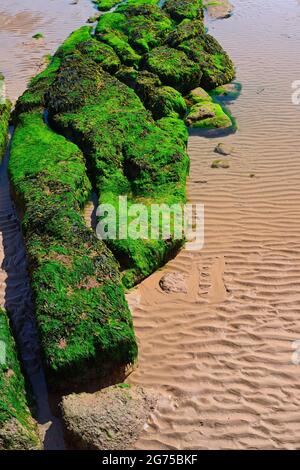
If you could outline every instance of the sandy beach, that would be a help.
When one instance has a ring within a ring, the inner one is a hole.
[[[300,445],[300,366],[293,360],[294,342],[300,339],[300,107],[292,103],[292,83],[300,78],[299,54],[300,38],[300,4],[295,0],[274,1],[232,0],[234,15],[228,19],[208,22],[209,30],[229,53],[237,67],[236,81],[242,84],[242,95],[229,106],[238,123],[238,131],[230,136],[207,139],[195,134],[190,136],[188,150],[191,162],[188,190],[188,202],[205,204],[205,244],[201,252],[182,250],[176,258],[127,294],[139,343],[139,366],[127,381],[132,384],[152,387],[160,396],[159,405],[136,445],[137,449],[297,449]],[[80,0],[76,6],[67,1],[53,0],[50,9],[43,9],[38,0],[11,1],[1,0],[0,12],[1,70],[6,77],[8,95],[13,101],[25,90],[27,81],[42,65],[44,55],[53,51],[70,32],[83,24],[94,11],[90,0]],[[181,273],[185,278],[186,293],[165,293],[159,286],[160,279],[167,272]],[[223,158],[229,163],[229,168],[211,168],[212,162],[218,158],[214,150],[221,141],[231,146],[232,154]],[[0,303],[5,304],[6,273],[4,269],[0,271]],[[46,39],[34,40],[32,35],[41,30]],[[9,190],[4,186],[1,200],[7,200]],[[91,218],[92,209],[90,205],[85,216]],[[0,248],[1,263],[4,258]]]

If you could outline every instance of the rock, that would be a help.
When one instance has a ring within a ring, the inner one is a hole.
[[[220,105],[216,103],[210,102],[201,102],[191,107],[190,112],[186,118],[185,122],[189,127],[194,128],[199,128],[208,130],[217,128],[222,129],[228,128],[232,126],[231,118],[225,113]]]
[[[185,280],[185,276],[181,273],[177,272],[169,272],[164,275],[160,280],[159,284],[162,290],[167,293],[182,293],[186,294],[187,292],[187,288]]]
[[[231,16],[234,8],[228,0],[219,0],[215,5],[211,3],[213,2],[208,1],[204,2],[207,4],[206,7],[208,13],[211,18],[216,19],[222,19],[227,18]]]
[[[198,87],[193,90],[192,90],[188,96],[189,101],[190,101],[194,104],[196,104],[205,101],[212,101],[212,99],[208,93],[202,88],[200,87]]]
[[[154,49],[147,55],[146,67],[149,71],[158,76],[164,86],[165,85],[171,86],[179,91],[186,92],[196,87],[200,84],[202,73],[200,66],[197,62],[188,58],[185,52],[174,49],[170,47],[162,46]]]
[[[223,85],[222,85],[216,88],[211,91],[211,96],[214,98],[219,98],[223,100],[230,101],[234,100],[238,98],[241,92],[242,87],[240,83],[234,82],[233,82]]]
[[[29,431],[23,424],[14,417],[12,417],[0,426],[0,450],[40,450],[41,448],[37,435],[37,430],[36,432],[35,425],[32,419],[32,430]],[[35,434],[31,431],[35,428]]]
[[[220,154],[226,156],[231,154],[233,150],[232,147],[231,147],[225,143],[219,143],[215,149],[215,152]]]
[[[216,160],[212,162],[211,167],[212,168],[219,168],[228,169],[230,165],[229,164],[227,161],[221,160]]]
[[[132,449],[135,442],[140,436],[149,417],[156,407],[157,397],[153,391],[145,389],[141,387],[130,386],[126,384],[121,384],[106,388],[93,394],[82,393],[77,395],[73,394],[63,397],[62,404],[63,419],[66,441],[69,448],[83,450],[121,450]]]

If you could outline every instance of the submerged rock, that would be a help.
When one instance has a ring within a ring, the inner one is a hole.
[[[182,293],[186,294],[187,292],[186,279],[184,275],[182,273],[178,272],[170,272],[163,275],[159,282],[160,287],[164,292],[169,293]]]
[[[111,386],[93,394],[89,394],[83,393],[78,395],[74,394],[64,397],[61,404],[65,431],[65,435],[68,446],[73,449],[86,450],[126,450],[131,449],[141,434],[151,414],[154,410],[157,402],[157,397],[153,391],[138,387],[121,384],[115,386]]]

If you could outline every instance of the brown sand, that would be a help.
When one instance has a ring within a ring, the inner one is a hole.
[[[191,169],[188,191],[190,201],[205,203],[205,248],[200,252],[182,251],[166,268],[150,277],[128,296],[132,308],[140,349],[140,366],[130,379],[132,383],[154,387],[163,394],[159,407],[137,445],[141,449],[246,449],[279,448],[294,449],[300,447],[300,367],[292,363],[292,342],[300,338],[300,108],[291,103],[291,82],[300,79],[299,55],[300,37],[300,8],[296,0],[264,0],[235,0],[235,16],[225,21],[214,22],[210,29],[232,56],[238,68],[237,79],[243,83],[243,93],[231,108],[239,124],[239,131],[230,137],[209,140],[194,135],[189,142]],[[165,271],[177,271],[187,276],[189,289],[187,294],[170,294],[160,291],[159,280]],[[230,169],[211,169],[210,164],[217,157],[212,150],[222,141],[235,148],[233,155],[225,158],[230,162]]]

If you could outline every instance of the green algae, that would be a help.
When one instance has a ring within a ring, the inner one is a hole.
[[[136,202],[143,203],[147,206],[153,203],[183,203],[185,199],[185,185],[188,168],[188,159],[185,149],[185,145],[167,134],[163,128],[155,123],[133,90],[127,87],[105,72],[88,58],[74,54],[73,58],[69,57],[65,60],[56,81],[49,90],[48,105],[50,121],[54,129],[70,137],[83,149],[102,203],[111,203],[118,211],[118,195],[126,195],[130,205]],[[127,287],[149,274],[164,262],[172,249],[179,246],[182,241],[172,240],[127,240],[107,240],[108,245],[126,268],[126,272],[123,279]],[[65,93],[68,86],[70,93]]]
[[[203,18],[203,4],[202,0],[166,0],[163,6],[163,8],[175,21],[180,22],[185,19],[192,19]]]
[[[114,7],[119,4],[121,0],[94,0],[94,2],[97,6],[100,11],[108,11],[112,9]]]
[[[0,103],[0,162],[3,157],[5,152],[6,147],[8,138],[8,128],[10,116],[10,110],[11,106],[8,100],[7,99],[4,103]]]
[[[87,228],[80,210],[87,201],[91,188],[86,173],[83,157],[77,146],[51,130],[43,121],[42,115],[38,112],[20,114],[12,142],[9,170],[17,201],[23,206],[24,216],[22,224],[28,256],[35,306],[36,318],[42,346],[45,367],[49,378],[54,385],[56,381],[63,382],[66,373],[69,381],[84,382],[91,368],[101,376],[109,363],[115,368],[133,363],[136,357],[137,350],[130,313],[125,300],[117,264],[114,258],[103,242],[99,241],[93,232]]]
[[[201,69],[197,63],[189,59],[185,53],[169,47],[163,46],[154,49],[147,55],[146,67],[149,71],[157,75],[164,84],[171,86],[183,92],[186,92],[194,88],[200,84],[202,73]]]
[[[193,127],[208,129],[229,125],[227,113],[208,95],[188,95],[194,88],[202,86],[208,91],[225,84],[234,77],[234,68],[231,60],[216,40],[206,33],[203,22],[202,1],[168,1],[161,10],[157,1],[129,0],[113,12],[100,17],[94,33],[90,27],[80,28],[69,37],[52,58],[46,70],[32,80],[27,90],[17,103],[15,115],[17,126],[13,141],[10,173],[17,199],[25,213],[22,226],[25,237],[45,363],[50,378],[62,382],[65,376],[85,379],[90,368],[99,372],[110,362],[114,366],[134,362],[137,353],[131,318],[124,297],[122,284],[130,288],[166,262],[185,241],[171,236],[165,240],[139,239],[132,238],[98,241],[92,231],[86,228],[81,211],[87,201],[91,186],[86,177],[84,158],[90,178],[102,204],[111,203],[119,217],[119,196],[126,196],[129,208],[136,203],[142,203],[149,209],[152,204],[184,204],[186,197],[186,179],[190,165],[186,150],[188,134],[183,118]],[[199,118],[199,108],[205,106],[209,116]],[[48,125],[41,119],[45,109]]]
[[[15,343],[9,325],[8,318],[5,311],[0,308],[0,450],[32,450],[41,448],[36,427],[29,410],[26,396],[24,380],[22,375],[19,361],[17,356]]]
[[[221,104],[214,102],[212,97],[202,88],[198,87],[190,92],[187,98],[187,101],[190,105],[185,121],[189,127],[209,130],[216,129],[225,129],[233,126],[233,121],[226,108],[222,108]]]

